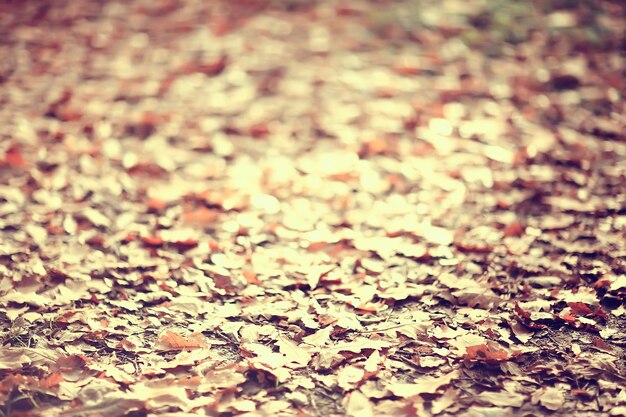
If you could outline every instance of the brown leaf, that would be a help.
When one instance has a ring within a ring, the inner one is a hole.
[[[480,345],[468,346],[465,353],[464,358],[469,360],[486,361],[501,361],[509,359],[509,354],[505,351],[495,347],[491,347],[486,344]]]
[[[179,240],[171,242],[171,245],[181,251],[186,251],[194,248],[198,246],[198,240],[189,238],[190,239]]]
[[[157,342],[157,347],[163,350],[178,350],[200,348],[205,346],[206,342],[201,334],[192,334],[188,336],[183,336],[171,330],[166,330],[159,338]]]

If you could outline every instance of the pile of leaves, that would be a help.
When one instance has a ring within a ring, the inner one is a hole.
[[[0,417],[245,416],[534,416],[539,415],[626,416],[626,142],[624,5],[617,1],[490,2],[478,0],[410,1],[107,1],[3,2],[0,9]]]

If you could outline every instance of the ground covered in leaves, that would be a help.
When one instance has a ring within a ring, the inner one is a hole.
[[[626,416],[626,249],[625,12],[619,1],[294,1],[66,1],[2,2],[0,16],[0,416],[170,416],[570,416]]]

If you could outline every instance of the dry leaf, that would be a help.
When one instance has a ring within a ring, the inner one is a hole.
[[[297,364],[301,366],[306,366],[311,360],[312,356],[306,349],[302,347],[297,345],[294,341],[286,339],[281,336],[277,340],[276,344],[279,348],[280,353],[283,354],[287,363],[292,363]]]
[[[391,383],[387,388],[395,395],[401,397],[412,397],[421,394],[433,394],[437,392],[439,388],[448,384],[460,375],[459,371],[456,370],[439,377],[423,377],[413,383]]]
[[[565,398],[563,394],[558,388],[554,387],[543,387],[532,394],[532,403],[539,403],[546,408],[552,411],[559,410],[563,405],[565,401]]]
[[[354,391],[347,396],[346,405],[346,415],[350,417],[374,417],[373,405],[365,395],[359,391]]]
[[[492,405],[504,407],[521,407],[524,403],[527,397],[521,394],[504,391],[493,392],[489,391],[485,391],[481,393],[475,398],[483,402],[486,402]]]
[[[337,374],[338,382],[339,386],[345,391],[351,390],[357,386],[361,382],[365,375],[365,372],[363,368],[352,365],[348,365],[340,369]]]
[[[160,350],[175,350],[194,349],[204,347],[206,346],[206,341],[202,335],[198,334],[193,334],[186,336],[184,336],[171,330],[167,330],[159,336],[157,343],[155,347]]]

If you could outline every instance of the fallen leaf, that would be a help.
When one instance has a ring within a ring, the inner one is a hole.
[[[160,350],[179,350],[200,348],[206,346],[206,341],[201,334],[193,334],[186,336],[184,336],[171,330],[167,330],[159,336],[157,343],[155,347]]]
[[[554,387],[544,387],[539,389],[533,393],[531,397],[533,403],[537,404],[538,403],[550,410],[553,411],[559,410],[563,405],[565,401],[565,398],[563,394],[558,388]]]
[[[448,385],[453,380],[459,377],[461,373],[457,370],[452,371],[439,377],[423,377],[417,380],[413,383],[392,383],[386,387],[395,395],[401,397],[412,397],[421,394],[434,394],[443,386]]]
[[[374,417],[373,405],[365,395],[359,391],[354,391],[346,397],[346,415],[350,417]]]
[[[509,359],[509,354],[504,350],[493,346],[489,346],[486,344],[482,345],[467,346],[464,358],[469,360],[488,361],[501,361]]]
[[[517,393],[513,393],[506,391],[485,391],[476,396],[479,401],[488,403],[489,404],[501,407],[521,407],[526,400],[526,396]]]
[[[365,371],[362,367],[358,367],[353,365],[345,366],[339,370],[337,375],[339,387],[346,391],[350,390],[357,386],[358,383],[361,382],[365,375]]]
[[[310,361],[312,356],[306,349],[302,347],[297,345],[293,340],[284,339],[281,335],[277,340],[276,344],[279,348],[279,352],[284,355],[286,362],[291,363],[297,364],[301,366],[306,366]]]

